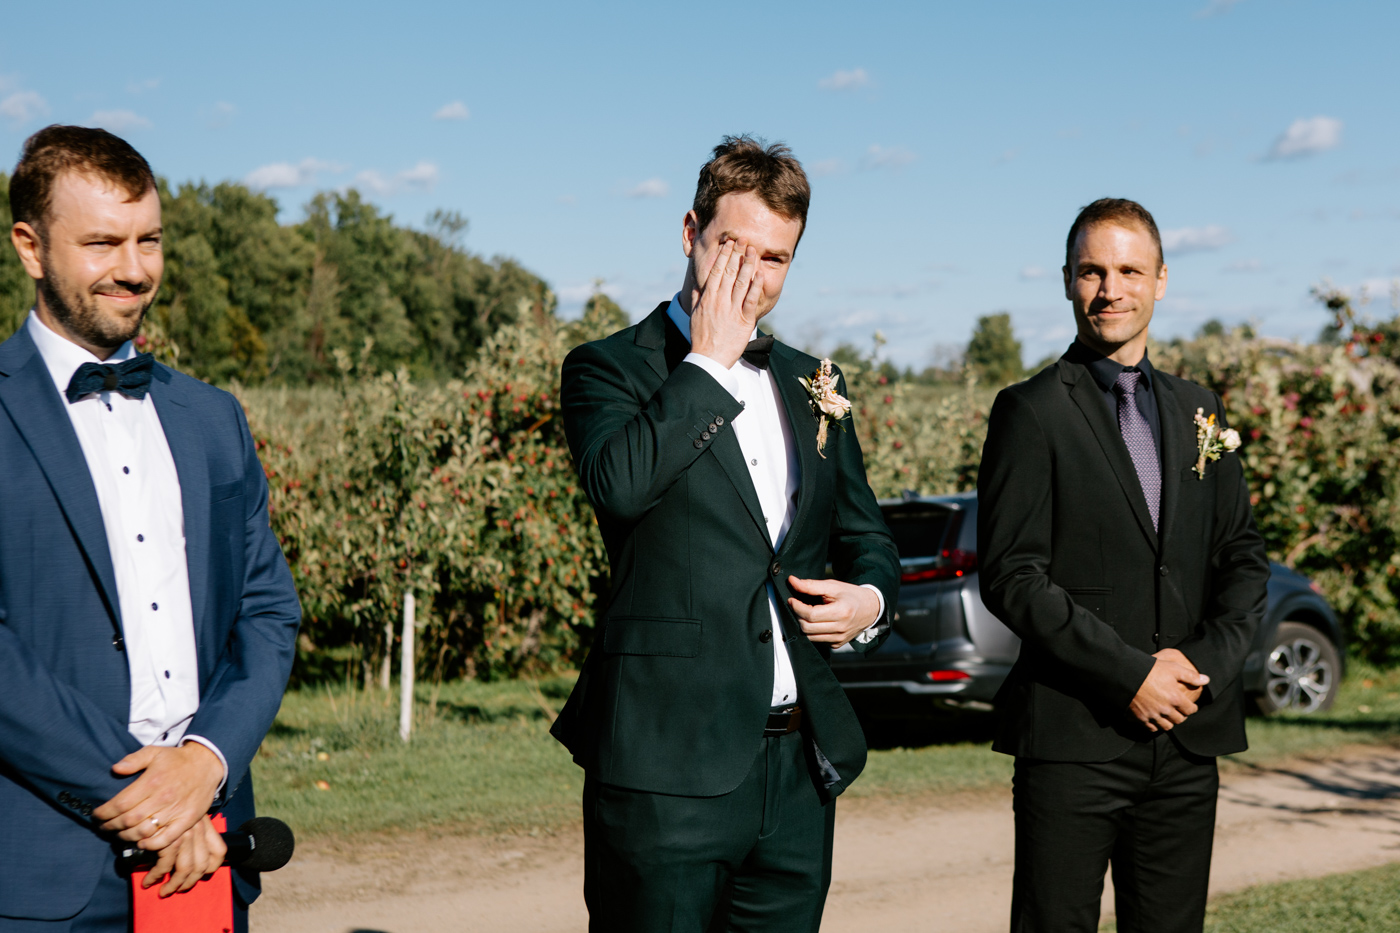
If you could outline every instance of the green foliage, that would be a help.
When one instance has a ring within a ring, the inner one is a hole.
[[[1309,575],[1320,585],[1351,631],[1353,652],[1378,663],[1400,661],[1400,466],[1393,453],[1400,434],[1400,367],[1380,353],[1361,355],[1352,341],[1337,346],[1303,345],[1248,338],[1236,332],[1153,350],[1154,365],[1212,388],[1222,396],[1230,425],[1240,431],[1245,443],[1241,452],[1250,486],[1255,519],[1273,557]]]
[[[1002,386],[1022,379],[1021,345],[1014,335],[1009,313],[980,316],[966,352],[967,366],[975,371],[981,381],[992,386]]]
[[[406,367],[414,379],[444,379],[461,372],[489,334],[528,315],[538,323],[554,311],[555,299],[541,280],[514,261],[498,257],[489,262],[466,251],[458,244],[467,222],[458,215],[439,211],[430,216],[425,232],[400,226],[353,191],[317,194],[307,206],[305,221],[291,225],[279,224],[277,201],[236,183],[185,183],[175,191],[160,181],[165,239],[166,275],[146,329],[179,347],[181,368],[208,381],[297,385],[337,378],[336,351],[357,352],[367,335],[375,339],[370,364],[383,371]],[[10,248],[0,248],[0,340],[14,331],[33,302],[33,285]],[[9,229],[7,178],[0,174],[0,221]]]
[[[272,519],[293,570],[306,614],[299,678],[318,679],[348,662],[367,683],[390,652],[406,589],[418,595],[424,673],[485,677],[561,667],[576,661],[593,622],[591,610],[606,559],[590,508],[576,481],[557,408],[562,357],[576,342],[601,336],[616,320],[604,304],[596,302],[591,315],[565,329],[550,316],[505,327],[488,339],[460,379],[431,383],[415,382],[405,369],[377,374],[369,342],[354,363],[342,352],[340,387],[318,397],[317,411],[290,408],[286,391],[252,390],[242,392],[271,486]]]
[[[0,339],[7,337],[15,331],[24,320],[34,301],[34,284],[25,271],[15,251],[9,243],[9,233],[13,224],[9,198],[9,176],[0,171],[0,230],[4,230],[6,245],[0,245]]]

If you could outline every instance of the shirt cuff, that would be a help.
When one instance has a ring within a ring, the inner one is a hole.
[[[868,588],[875,593],[879,602],[879,610],[876,620],[868,627],[856,636],[855,641],[861,644],[868,644],[877,636],[879,627],[885,616],[885,599],[880,589],[872,584],[862,584],[862,588]]]
[[[734,374],[713,358],[694,352],[690,352],[684,357],[683,362],[688,362],[698,366],[709,374],[727,391],[737,400],[738,396],[738,381]]]
[[[215,754],[223,768],[223,776],[216,791],[216,797],[224,791],[229,774],[228,762],[222,752],[209,740],[200,736],[187,736],[182,738],[180,745],[182,746],[189,742],[195,742],[205,747]]]

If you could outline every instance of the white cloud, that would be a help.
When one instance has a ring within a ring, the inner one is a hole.
[[[838,70],[829,76],[819,81],[819,87],[826,90],[839,91],[852,90],[871,86],[872,82],[864,68],[858,67],[850,70]]]
[[[237,110],[233,104],[221,101],[217,103],[207,110],[209,128],[221,128],[227,126],[231,121]]]
[[[867,150],[861,161],[861,167],[868,170],[879,169],[899,169],[915,161],[917,157],[912,151],[902,147],[893,147],[887,148],[877,145],[871,145]]]
[[[1021,268],[1019,272],[1019,278],[1024,281],[1030,281],[1043,279],[1049,277],[1050,272],[1043,267],[1032,265],[1028,265]]]
[[[1270,150],[1264,157],[1265,161],[1298,158],[1336,148],[1340,143],[1343,124],[1341,120],[1324,116],[1301,118],[1294,121],[1275,142]]]
[[[626,193],[628,197],[637,198],[663,198],[669,194],[669,186],[664,180],[657,178],[652,178],[642,182],[630,189]]]
[[[433,119],[441,121],[455,121],[469,119],[470,113],[464,102],[457,100],[444,105],[434,113]]]
[[[32,91],[17,91],[0,100],[0,116],[7,118],[17,125],[22,124],[50,112],[47,102],[39,93]]]
[[[1170,254],[1184,254],[1193,252],[1212,251],[1220,248],[1232,242],[1233,238],[1227,228],[1219,225],[1206,225],[1208,226],[1180,228],[1161,231],[1161,239],[1164,252]]]
[[[114,133],[120,133],[135,129],[149,129],[152,125],[150,120],[129,110],[120,109],[116,110],[95,111],[91,116],[90,123]]]
[[[320,172],[343,171],[343,166],[313,158],[307,158],[294,165],[287,162],[273,163],[259,167],[244,177],[243,183],[250,188],[257,190],[265,190],[277,188],[290,188],[313,184]]]
[[[816,177],[823,177],[843,173],[847,167],[845,161],[839,158],[831,158],[812,163],[808,168],[809,173]]]
[[[441,175],[437,164],[425,161],[421,161],[411,169],[403,170],[388,178],[376,170],[364,170],[355,175],[354,182],[356,186],[381,196],[395,195],[406,188],[429,190],[435,185]]]
[[[1224,14],[1243,0],[1210,0],[1207,6],[1198,11],[1194,14],[1196,18],[1207,18]]]

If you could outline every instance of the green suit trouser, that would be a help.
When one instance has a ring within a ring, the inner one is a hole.
[[[593,933],[817,933],[830,882],[835,802],[822,803],[813,784],[810,743],[798,732],[766,739],[747,776],[735,791],[716,797],[683,797],[628,790],[587,779],[583,796],[586,861],[585,894]]]

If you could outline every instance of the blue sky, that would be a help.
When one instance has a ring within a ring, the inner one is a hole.
[[[771,7],[602,3],[244,3],[28,4],[7,10],[0,46],[0,150],[12,161],[26,135],[51,121],[104,125],[128,138],[172,181],[240,179],[266,187],[293,221],[315,189],[355,185],[402,222],[417,225],[437,206],[462,212],[471,222],[464,244],[479,253],[511,255],[546,278],[573,315],[599,278],[636,320],[676,290],[684,268],[678,233],[699,166],[723,133],[748,132],[788,142],[814,175],[809,228],[772,324],[795,345],[866,344],[877,328],[888,338],[885,356],[921,368],[939,347],[965,342],[979,314],[1010,310],[1029,363],[1063,348],[1073,332],[1059,280],[1064,235],[1078,207],[1102,195],[1142,200],[1166,234],[1171,283],[1153,326],[1159,337],[1193,332],[1204,320],[1255,321],[1270,335],[1311,338],[1325,321],[1307,291],[1322,278],[1378,294],[1372,311],[1388,314],[1390,281],[1400,274],[1399,4],[1296,0],[800,4]]]

